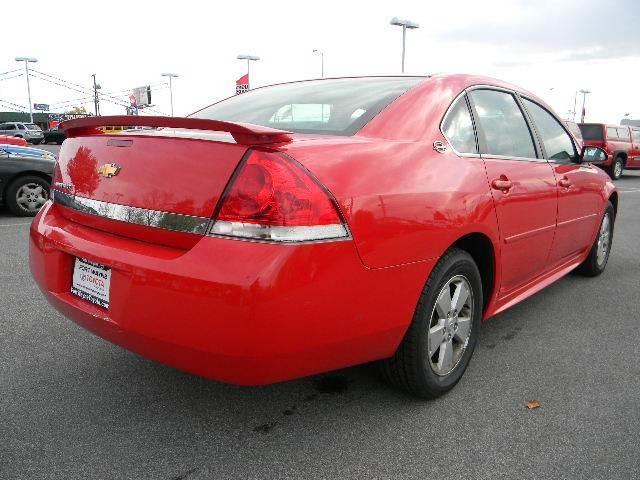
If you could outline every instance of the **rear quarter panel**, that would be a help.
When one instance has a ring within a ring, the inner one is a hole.
[[[481,158],[461,158],[449,149],[444,154],[433,150],[433,141],[447,142],[439,129],[439,123],[450,103],[463,89],[464,85],[432,79],[403,95],[354,137],[348,137],[340,142],[324,143],[320,141],[296,144],[287,147],[290,154],[312,171],[335,196],[348,223],[363,263],[370,268],[381,268],[438,258],[458,239],[468,233],[481,232],[497,243],[498,231],[494,209],[483,164]]]

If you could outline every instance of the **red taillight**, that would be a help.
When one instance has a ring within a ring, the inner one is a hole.
[[[294,161],[280,154],[253,150],[245,160],[225,195],[211,232],[215,234],[248,238],[285,241],[303,241],[347,237],[348,233],[329,194],[308,174]]]

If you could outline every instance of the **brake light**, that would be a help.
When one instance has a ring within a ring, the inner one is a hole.
[[[348,233],[331,195],[295,161],[281,154],[254,150],[244,161],[223,198],[222,203],[211,229],[211,234],[245,238],[278,241],[302,241],[335,239],[347,237]]]

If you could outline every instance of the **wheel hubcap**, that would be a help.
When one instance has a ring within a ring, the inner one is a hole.
[[[462,357],[467,346],[471,332],[474,306],[473,293],[469,281],[463,276],[459,275],[452,278],[444,285],[437,298],[436,303],[432,312],[428,335],[428,352],[431,369],[438,375],[445,376],[452,372]]]
[[[622,165],[620,161],[617,161],[615,167],[615,176],[617,177],[621,176],[622,172]]]
[[[16,194],[16,201],[21,208],[29,212],[37,212],[44,204],[48,199],[48,192],[40,185],[36,183],[28,183],[19,188]]]
[[[597,246],[597,262],[600,267],[606,262],[609,251],[609,247],[611,235],[611,226],[610,217],[609,213],[606,213],[602,221],[601,227],[599,232]]]

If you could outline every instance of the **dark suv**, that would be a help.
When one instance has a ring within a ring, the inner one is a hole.
[[[620,178],[624,169],[640,169],[640,127],[635,127],[589,123],[583,123],[578,125],[582,133],[585,146],[596,146],[604,149],[608,155],[608,159],[598,166],[606,170],[614,180]]]

